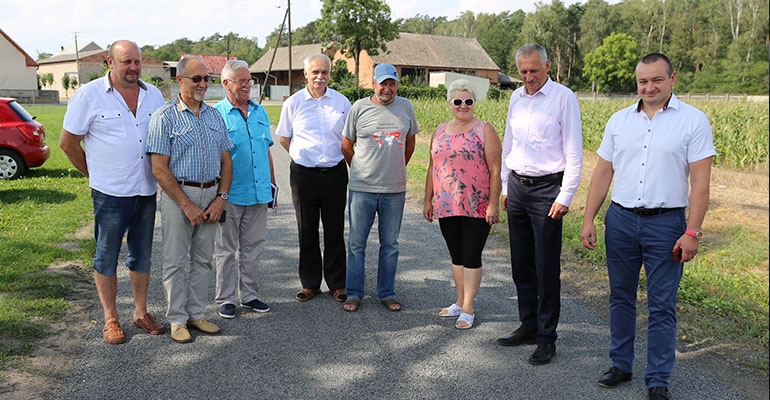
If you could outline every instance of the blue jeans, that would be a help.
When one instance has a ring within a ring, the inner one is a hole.
[[[397,193],[373,193],[351,191],[349,193],[349,244],[347,264],[346,287],[347,298],[360,299],[364,298],[365,270],[365,257],[367,240],[376,214],[378,218],[379,250],[377,284],[377,295],[380,300],[396,297],[395,290],[395,276],[397,268],[399,252],[398,238],[401,226],[405,201],[405,192]]]
[[[129,270],[142,273],[150,271],[150,264],[156,207],[156,195],[146,196],[118,197],[105,194],[96,190],[92,189],[92,197],[94,212],[94,234],[96,242],[96,249],[93,268],[99,273],[106,276],[113,276],[116,272],[118,259],[124,235],[127,231],[127,257],[126,264]]]
[[[612,203],[607,212],[605,221],[606,229],[605,239],[610,290],[610,319],[611,341],[609,354],[614,366],[624,371],[632,371],[636,328],[636,305],[641,266],[644,265],[646,278],[649,316],[648,327],[647,366],[645,372],[646,387],[667,386],[675,362],[676,330],[676,309],[678,289],[683,271],[683,264],[673,261],[672,250],[675,243],[686,229],[686,219],[684,209],[654,216],[639,216]]]

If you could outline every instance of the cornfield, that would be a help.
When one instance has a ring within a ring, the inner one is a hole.
[[[741,170],[767,170],[769,138],[768,103],[743,101],[725,102],[693,101],[689,103],[700,109],[707,115],[713,131],[716,151],[715,165]],[[583,146],[586,151],[596,151],[601,141],[606,122],[613,113],[629,105],[628,100],[580,100],[583,131]],[[431,134],[437,125],[453,117],[445,100],[436,100],[414,99],[413,102],[421,132]],[[504,134],[508,103],[507,99],[501,100],[487,100],[476,103],[475,116],[491,123],[502,138]]]

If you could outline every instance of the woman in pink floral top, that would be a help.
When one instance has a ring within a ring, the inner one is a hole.
[[[501,142],[494,128],[488,123],[473,117],[475,94],[468,81],[461,79],[450,83],[447,96],[450,108],[454,115],[453,119],[437,127],[431,140],[430,162],[426,179],[423,215],[429,223],[438,218],[441,231],[449,249],[456,289],[456,301],[450,306],[441,310],[439,315],[443,317],[457,317],[456,328],[467,329],[472,327],[475,319],[474,300],[480,286],[482,271],[481,255],[492,225],[499,222],[501,183]]]

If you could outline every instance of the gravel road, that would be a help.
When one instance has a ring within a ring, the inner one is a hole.
[[[613,389],[600,388],[595,381],[608,366],[609,323],[589,307],[568,296],[563,296],[557,355],[551,364],[536,367],[526,363],[535,346],[501,347],[494,340],[518,327],[515,291],[510,275],[510,263],[502,244],[490,240],[484,259],[484,276],[476,304],[476,327],[465,331],[454,329],[454,319],[440,319],[436,313],[454,300],[448,254],[436,223],[425,223],[420,210],[412,207],[406,211],[400,239],[401,251],[396,288],[404,307],[400,313],[389,312],[374,299],[376,273],[376,227],[367,248],[367,294],[358,313],[346,313],[326,292],[303,304],[293,299],[298,288],[296,224],[288,184],[288,154],[275,142],[273,153],[280,190],[278,211],[268,217],[268,244],[261,258],[261,299],[271,306],[269,314],[242,312],[233,320],[219,318],[212,300],[206,316],[222,328],[222,334],[210,337],[193,330],[194,342],[180,345],[172,341],[169,335],[151,336],[131,325],[132,297],[126,268],[119,268],[119,310],[128,341],[121,345],[106,345],[101,338],[101,309],[96,306],[88,317],[100,322],[87,332],[84,350],[61,389],[51,399],[290,399],[308,398],[421,399],[646,399],[643,376],[646,359],[644,335],[636,340],[637,358],[632,381]],[[743,399],[740,394],[697,367],[694,361],[679,357],[671,381],[670,392],[674,399]],[[165,303],[160,274],[162,246],[159,224],[156,228],[149,304],[151,312],[165,323]],[[209,298],[213,300],[214,274],[212,270]]]

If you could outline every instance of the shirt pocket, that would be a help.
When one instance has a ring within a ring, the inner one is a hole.
[[[94,121],[94,131],[98,132],[105,135],[113,137],[122,138],[126,137],[126,131],[123,119],[124,115],[120,112],[114,111],[105,111],[96,111],[96,117]]]
[[[188,147],[193,146],[197,144],[199,139],[199,136],[197,132],[193,130],[186,130],[188,131],[173,132],[173,141],[184,147]]]

